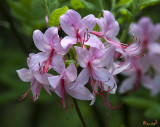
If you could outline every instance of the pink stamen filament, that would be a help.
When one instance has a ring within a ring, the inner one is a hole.
[[[31,85],[25,94],[21,96],[23,97],[19,98],[17,99],[19,100],[23,100],[28,94],[30,90],[33,86],[34,85],[36,80],[34,79]]]
[[[67,97],[67,98],[72,108],[73,108],[73,105],[70,100],[67,93],[66,92],[64,83],[64,79],[61,79],[61,89],[62,103],[62,110],[65,109],[66,109],[67,117],[68,119],[68,114],[66,100],[66,95]]]
[[[84,34],[84,39],[80,36],[78,32],[79,31],[78,29],[76,33],[77,41],[78,43],[78,39],[79,39],[82,45],[83,46],[81,47],[86,49],[85,45],[83,44],[89,40],[90,36],[88,33],[88,29],[86,27],[87,33],[87,39],[85,39],[86,31]]]
[[[47,61],[44,62],[42,66],[41,67],[39,63],[40,69],[39,70],[41,74],[42,74],[46,73],[49,69],[49,67],[51,63],[54,52],[54,49],[52,49],[48,58]]]

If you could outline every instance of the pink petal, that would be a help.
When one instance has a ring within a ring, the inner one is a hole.
[[[33,79],[33,75],[31,71],[28,69],[22,68],[24,69],[16,70],[18,74],[20,79],[25,82],[29,82]]]
[[[160,91],[160,75],[158,75],[160,74],[156,75],[153,81],[154,85],[152,88],[152,96],[153,96],[159,93]]]
[[[160,56],[158,55],[151,55],[151,59],[150,62],[151,62],[153,67],[156,72],[160,72]]]
[[[74,82],[72,81],[76,80],[77,76],[77,68],[76,68],[74,63],[73,62],[67,67],[66,72],[66,74],[70,82]]]
[[[85,87],[79,87],[76,89],[70,89],[70,87],[69,87],[67,88],[66,89],[67,93],[71,96],[77,99],[84,100],[92,100],[93,98],[93,96],[89,90]]]
[[[55,48],[54,45],[54,43],[59,43],[59,37],[58,32],[58,28],[54,27],[49,27],[51,28],[48,28],[44,34],[44,38],[45,42],[53,48]]]
[[[61,78],[58,76],[53,76],[48,78],[50,84],[53,89],[56,89],[60,82]]]
[[[61,44],[63,48],[66,48],[70,45],[76,44],[77,42],[77,41],[76,37],[68,36],[64,37],[61,41]]]
[[[151,54],[160,54],[160,44],[156,42],[153,42],[148,44],[148,49]]]
[[[90,51],[88,51],[85,49],[80,47],[74,46],[77,54],[77,60],[80,65],[80,66],[84,68],[88,66],[88,63],[91,58],[91,56],[89,52]]]
[[[101,19],[96,18],[96,23],[99,25],[101,33],[102,31],[103,33],[105,29],[104,28],[104,18],[99,18]]]
[[[98,67],[92,67],[92,71],[93,77],[94,79],[104,83],[106,82],[107,84],[107,80],[108,82],[111,77],[111,75],[107,69]]]
[[[52,75],[47,73],[42,74],[38,71],[36,72],[34,72],[34,76],[37,81],[44,85],[49,85],[48,77],[52,77]]]
[[[123,81],[119,89],[119,93],[123,94],[124,93],[134,88],[133,87],[133,86],[136,81],[136,75],[134,75],[130,77]]]
[[[92,31],[96,23],[96,20],[94,15],[92,14],[85,16],[82,20],[83,23],[88,30],[88,32]]]
[[[107,48],[103,54],[102,52],[102,57],[101,57],[98,59],[96,59],[91,62],[92,66],[98,67],[102,67],[106,66],[112,62],[115,51],[115,47],[109,47],[111,48]]]
[[[39,83],[36,81],[35,80],[33,87],[32,85],[31,89],[33,96],[34,101],[36,101],[38,98],[40,94],[41,87]],[[33,82],[32,80],[31,85]],[[37,88],[38,87],[40,88]]]
[[[98,37],[94,35],[90,35],[90,37],[88,41],[83,44],[88,45],[90,46],[93,47],[100,49],[104,49],[104,45]]]
[[[130,65],[130,61],[128,60],[127,60],[124,62],[119,64],[121,65],[114,63],[114,69],[112,73],[112,75],[116,75],[122,72],[127,69],[129,69]]]
[[[39,50],[43,52],[46,52],[51,50],[51,49],[50,45],[45,42],[43,33],[39,30],[35,30],[33,33],[33,37],[34,43]]]
[[[151,79],[148,75],[142,75],[141,80],[143,86],[147,88],[152,88],[153,84],[152,80]]]
[[[142,42],[143,36],[143,31],[141,27],[135,23],[131,23],[130,27],[129,28],[129,32],[131,36],[134,35],[136,39],[137,37],[139,39],[140,38]]]
[[[111,12],[103,10],[103,14],[105,22],[104,26],[105,28],[105,36],[110,37],[114,37],[118,34],[119,30],[119,24],[118,23],[115,19]]]
[[[153,30],[151,34],[151,39],[150,40],[156,41],[160,36],[160,24],[156,24],[153,29]]]
[[[89,73],[88,69],[83,69],[79,74],[75,82],[71,89],[73,88],[74,89],[75,89],[82,86],[82,87],[87,84],[87,83],[89,80]]]
[[[67,11],[64,15],[60,16],[60,24],[62,28],[65,33],[71,36],[76,36],[76,33],[77,31],[82,25],[81,17],[79,13],[71,9]]]
[[[57,55],[59,54],[54,54],[52,60],[51,65],[54,70],[60,74],[65,70],[65,66],[64,61],[62,57],[63,56]]]

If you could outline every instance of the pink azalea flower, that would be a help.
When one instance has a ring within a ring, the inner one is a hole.
[[[50,85],[54,91],[58,96],[62,98],[62,103],[63,109],[66,108],[67,108],[66,105],[66,99],[67,97],[69,101],[69,99],[68,94],[73,97],[77,99],[84,100],[92,100],[93,98],[93,96],[88,89],[83,86],[79,86],[75,88],[77,89],[69,89],[73,86],[73,82],[76,80],[77,76],[77,70],[74,64],[75,63],[71,63],[66,69],[64,63],[65,62],[58,62],[54,64],[58,64],[62,67],[60,68],[59,68],[57,72],[60,73],[60,76],[53,76],[48,78],[50,83]]]
[[[153,83],[151,79],[148,75],[145,74],[147,71],[150,65],[149,58],[148,56],[145,56],[141,58],[132,58],[130,62],[131,62],[131,69],[123,73],[124,75],[129,76],[126,80],[123,81],[119,89],[119,92],[122,94],[130,90],[135,89],[133,90],[138,90],[140,84],[141,84],[146,87],[150,89],[153,84]]]
[[[82,19],[79,13],[71,9],[65,13],[65,14],[60,17],[60,24],[63,30],[68,36],[64,37],[61,42],[62,47],[65,48],[69,45],[72,45],[78,43],[76,42],[81,42],[83,48],[86,45],[90,45],[88,46],[99,48],[103,47],[103,45],[99,38],[93,35],[89,35],[89,32],[92,31],[96,23],[96,20],[93,14],[88,15]]]
[[[54,60],[57,61],[56,58],[60,58],[60,56],[58,54],[64,55],[69,49],[67,48],[65,49],[61,46],[58,33],[58,29],[55,27],[49,27],[44,34],[39,30],[35,30],[33,34],[33,39],[36,46],[41,52],[33,56],[35,58],[31,59],[31,63],[32,69],[33,67],[35,71],[39,70],[41,74],[42,73],[46,73],[48,70],[51,64]]]
[[[140,38],[143,44],[143,49],[144,51],[147,50],[150,52],[155,53],[159,53],[160,55],[160,46],[157,42],[156,44],[156,40],[160,37],[160,24],[153,25],[153,24],[150,18],[148,17],[144,17],[140,19],[138,23],[139,24],[133,23],[130,25],[130,34],[134,34],[136,36],[134,37]]]
[[[34,71],[30,66],[30,62],[32,58],[35,55],[31,54],[30,55],[29,59],[28,57],[27,60],[28,63],[29,69],[24,68],[19,70],[17,70],[17,72],[21,80],[25,82],[31,82],[30,87],[26,93],[22,96],[21,100],[27,95],[30,90],[31,90],[33,95],[33,99],[35,102],[38,98],[40,94],[41,87],[43,86],[46,91],[50,94],[51,94],[49,90],[50,88],[49,89],[49,84],[48,77],[53,76],[47,73],[43,74],[39,73],[39,71]]]
[[[131,44],[124,44],[119,41],[116,37],[116,36],[119,32],[119,25],[117,21],[115,19],[111,12],[104,10],[103,9],[103,14],[104,18],[101,17],[100,19],[96,19],[97,23],[100,27],[100,32],[93,31],[89,32],[91,33],[106,40],[107,44],[110,44],[108,45],[116,47],[115,50],[116,51],[120,53],[125,57],[127,55],[136,56],[137,58],[137,53],[136,55],[134,54],[137,49],[139,49],[140,45],[140,41],[137,42],[137,39],[135,42],[137,43],[133,43],[134,41],[131,42]]]
[[[115,92],[117,88],[116,83],[113,77],[108,70],[104,68],[106,66],[112,61],[114,53],[114,49],[112,47],[107,49],[99,50],[100,49],[90,47],[89,51],[80,47],[76,47],[75,45],[75,49],[77,54],[77,60],[79,64],[83,69],[80,73],[72,89],[76,89],[77,86],[84,86],[89,81],[89,77],[90,78],[92,89],[94,93],[95,94],[99,94],[103,96],[104,96],[104,94],[108,92],[112,93],[116,93]],[[97,91],[98,87],[100,88],[100,92]],[[93,104],[94,102],[90,103]],[[95,100],[94,98],[93,101]]]

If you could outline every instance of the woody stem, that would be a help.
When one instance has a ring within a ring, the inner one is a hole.
[[[73,102],[74,104],[79,117],[83,125],[83,127],[87,127],[83,117],[79,109],[78,104],[76,100],[76,99],[73,98]]]

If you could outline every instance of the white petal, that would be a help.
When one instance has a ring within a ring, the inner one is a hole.
[[[25,82],[29,82],[33,79],[33,75],[31,71],[28,69],[22,68],[24,69],[17,70],[17,72],[19,76],[20,79]]]

